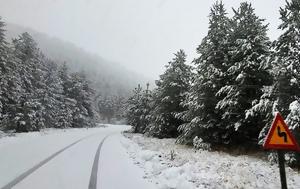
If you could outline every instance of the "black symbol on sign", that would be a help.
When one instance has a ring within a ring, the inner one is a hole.
[[[286,132],[281,132],[281,130],[279,126],[277,128],[277,133],[279,137],[284,137],[284,142],[287,143],[287,136]]]

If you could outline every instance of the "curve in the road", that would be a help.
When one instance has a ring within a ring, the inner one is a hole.
[[[89,184],[88,189],[97,189],[97,182],[98,172],[98,168],[100,153],[102,146],[105,140],[110,136],[112,135],[107,135],[100,143],[96,152],[92,168],[91,177],[90,175],[90,180]]]
[[[60,150],[53,154],[36,165],[30,169],[20,175],[7,184],[3,187],[0,189],[10,189],[27,177],[42,166],[49,162],[51,160],[55,157],[69,148],[73,146],[81,141],[94,135],[96,134],[92,134],[84,137],[74,142]]]

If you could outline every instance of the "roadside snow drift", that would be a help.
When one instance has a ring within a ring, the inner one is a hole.
[[[136,164],[145,169],[146,178],[156,183],[159,189],[189,189],[202,188],[225,189],[241,188],[250,189],[269,189],[280,188],[280,179],[278,167],[258,158],[247,156],[234,156],[221,152],[198,151],[181,145],[175,145],[174,139],[159,139],[149,138],[136,134],[128,134],[124,134],[129,138],[122,141],[123,145],[134,160]],[[286,167],[288,183],[288,188],[293,189],[300,189],[300,174]]]

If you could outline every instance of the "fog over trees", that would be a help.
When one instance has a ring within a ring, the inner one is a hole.
[[[123,114],[122,110],[125,100],[130,93],[132,88],[139,82],[147,80],[139,75],[126,70],[117,64],[109,62],[98,56],[87,52],[70,43],[46,35],[27,28],[11,24],[6,24],[1,19],[1,74],[1,128],[5,130],[14,130],[18,132],[39,130],[43,128],[52,127],[60,128],[75,127],[92,127],[97,119],[103,122],[121,121]]]

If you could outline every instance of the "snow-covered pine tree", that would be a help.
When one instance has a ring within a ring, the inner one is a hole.
[[[127,123],[133,127],[132,130],[134,133],[138,133],[141,132],[140,126],[141,127],[140,119],[141,113],[142,115],[140,108],[140,101],[142,93],[142,89],[140,85],[139,85],[133,90],[133,94],[131,95],[127,101],[127,108],[125,118],[126,116]]]
[[[42,91],[44,92],[40,94],[41,100],[42,103],[45,108],[45,116],[44,114],[45,122],[45,126],[48,127],[63,128],[67,127],[62,119],[65,119],[64,116],[65,113],[64,102],[63,90],[62,83],[59,77],[58,66],[56,63],[46,58],[45,63],[45,67],[46,71],[44,76],[43,79],[47,88],[47,89]]]
[[[131,132],[138,133],[143,133],[143,134],[147,131],[151,118],[150,112],[151,110],[151,106],[150,106],[152,101],[151,98],[151,92],[148,88],[149,86],[147,83],[147,87],[144,91],[140,85],[138,85],[138,87],[134,89],[133,94],[127,101],[127,107],[125,117],[127,121],[127,123],[133,127]]]
[[[5,39],[5,31],[4,26],[5,28],[5,23],[3,22],[1,16],[0,19],[0,71],[1,75],[3,74],[7,63],[8,54],[7,50],[8,46],[7,48],[7,43]]]
[[[87,118],[86,126],[90,127],[94,127],[95,126],[96,114],[95,106],[93,106],[93,98],[95,94],[95,90],[96,89],[92,88],[92,84],[90,80],[89,80],[84,72],[80,72],[79,74],[82,80],[83,97],[82,102],[83,107],[87,110],[88,120]]]
[[[286,119],[287,123],[299,142],[300,142],[300,129],[299,125],[300,115],[300,82],[300,32],[300,0],[291,0],[286,2],[285,7],[280,9],[281,18],[282,24],[278,27],[284,32],[273,44],[273,55],[270,61],[273,67],[272,73],[274,74],[274,83],[271,91],[265,93],[268,98],[262,99],[269,102],[269,103],[262,107],[270,109],[272,106],[273,111],[279,111]],[[293,166],[300,166],[300,155],[296,153],[290,153],[288,163]],[[270,125],[268,123],[261,133],[260,139],[264,139]],[[269,115],[269,123],[274,118]]]
[[[5,31],[4,29],[5,25],[0,16],[0,129],[3,128],[3,124],[2,126],[3,121],[1,120],[3,120],[5,116],[4,114],[5,114],[3,106],[6,100],[3,94],[5,89],[7,85],[7,83],[6,79],[4,75],[6,69],[7,63],[8,54],[7,49],[7,43],[5,40]]]
[[[16,110],[20,103],[20,97],[23,92],[21,86],[21,82],[20,77],[18,71],[17,58],[15,58],[9,45],[5,40],[4,28],[5,24],[0,18],[0,104],[1,108],[0,115],[1,113],[0,120],[0,129],[9,130],[15,129],[15,124],[14,124],[16,117]]]
[[[178,116],[187,109],[181,105],[185,98],[190,85],[191,73],[191,67],[186,64],[186,55],[184,51],[180,50],[175,54],[175,58],[166,66],[166,70],[164,74],[160,75],[160,79],[156,81],[157,88],[154,92],[153,97],[154,101],[152,114],[153,121],[149,129],[149,134],[156,137],[178,137],[178,126],[183,124],[183,120]]]
[[[300,95],[298,93],[298,99],[290,103],[289,108],[289,113],[286,119],[287,124],[295,137],[299,145],[300,141],[300,101],[299,97]],[[289,152],[287,155],[288,158],[286,158],[288,164],[292,167],[300,167],[300,154],[297,152]]]
[[[223,128],[221,124],[221,118],[215,108],[220,97],[216,96],[217,91],[226,84],[228,77],[223,73],[227,70],[228,48],[228,39],[230,28],[229,20],[223,2],[216,2],[211,9],[209,17],[209,28],[207,36],[202,41],[197,49],[197,53],[201,56],[194,61],[197,72],[194,76],[193,82],[188,97],[184,103],[188,110],[182,114],[182,118],[188,122],[178,127],[181,134],[177,140],[177,142],[188,144],[192,144],[193,140],[196,136],[201,138],[206,142],[216,143],[223,142],[222,134],[225,133],[226,128]]]
[[[89,81],[85,77],[84,73],[72,73],[70,79],[71,83],[69,88],[67,88],[67,98],[75,100],[76,104],[76,107],[74,112],[73,113],[73,127],[93,127],[95,123],[94,122],[94,113],[95,113],[92,107],[92,96],[94,92],[90,85]]]
[[[71,79],[69,73],[68,67],[67,67],[66,63],[64,63],[59,67],[58,74],[59,80],[62,86],[62,95],[60,101],[60,109],[62,110],[60,115],[59,116],[58,123],[60,128],[68,128],[72,127],[73,121],[73,115],[76,109],[76,100],[70,98],[68,89],[70,88],[72,84]]]
[[[16,109],[17,113],[15,119],[15,128],[17,132],[22,132],[35,131],[40,129],[44,127],[44,108],[41,103],[39,97],[39,93],[42,88],[44,88],[43,77],[43,71],[41,68],[42,62],[44,57],[39,50],[36,43],[31,36],[27,33],[22,33],[18,38],[13,40],[13,45],[14,49],[13,54],[18,60],[17,65],[17,70],[21,80],[21,87],[23,91],[20,98],[20,103]]]
[[[275,51],[276,59],[274,62],[276,70],[278,81],[275,81],[278,86],[278,93],[277,110],[282,113],[284,117],[287,117],[290,111],[289,108],[292,103],[294,104],[300,100],[300,16],[299,18],[300,10],[300,0],[292,0],[287,2],[285,8],[281,8],[280,11],[282,23],[279,27],[284,32],[275,43]],[[290,125],[295,129],[295,126]]]
[[[139,109],[141,113],[139,119],[140,120],[139,123],[140,123],[139,132],[144,134],[144,133],[148,132],[150,128],[149,126],[152,120],[152,117],[151,112],[153,108],[152,91],[149,90],[149,83],[147,83],[146,89],[142,91],[141,96],[141,97],[139,100]]]
[[[256,141],[259,134],[264,125],[264,115],[256,114],[246,114],[247,110],[251,109],[253,105],[258,101],[263,93],[263,87],[267,85],[271,85],[272,79],[270,75],[269,68],[265,62],[265,58],[269,53],[270,42],[267,36],[267,25],[264,25],[264,20],[255,15],[253,7],[249,3],[243,2],[240,6],[238,10],[234,10],[234,15],[232,19],[232,31],[229,40],[230,47],[229,48],[230,51],[226,74],[227,78],[227,83],[218,91],[217,95],[224,98],[218,102],[216,108],[222,112],[223,126],[226,127],[226,132],[224,138],[226,142],[235,143],[241,143],[249,141]]]

